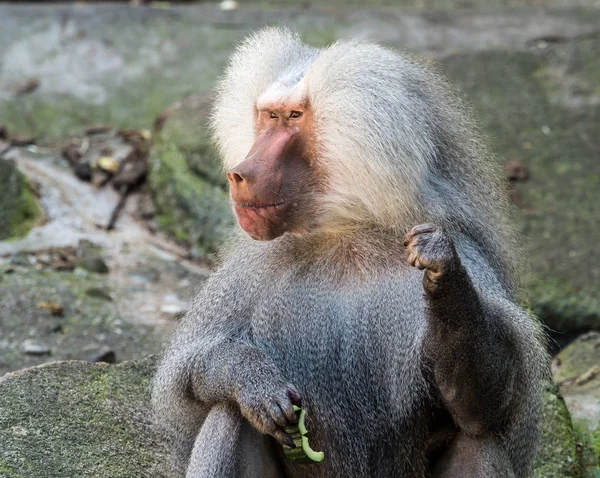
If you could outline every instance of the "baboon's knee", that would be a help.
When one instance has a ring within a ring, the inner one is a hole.
[[[243,418],[237,408],[229,404],[220,403],[212,408],[202,426],[194,445],[186,478],[274,478],[283,476],[276,455],[272,441],[269,437],[260,434]]]

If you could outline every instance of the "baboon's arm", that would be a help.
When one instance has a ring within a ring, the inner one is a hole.
[[[293,446],[293,439],[284,432],[284,428],[297,420],[292,404],[300,405],[300,394],[286,379],[271,359],[252,342],[249,311],[252,307],[253,295],[257,293],[252,281],[240,273],[233,274],[226,265],[211,277],[168,345],[157,374],[156,389],[183,390],[189,398],[208,408],[217,404],[227,402],[238,406],[243,416],[261,433],[270,434],[281,442]]]
[[[409,260],[414,266],[425,270],[423,281],[428,326],[424,346],[425,357],[442,400],[458,426],[472,436],[484,435],[498,429],[515,411],[514,401],[525,375],[523,368],[525,361],[520,359],[523,340],[519,340],[518,332],[511,324],[512,316],[525,313],[499,292],[497,286],[491,283],[487,293],[485,287],[475,287],[466,267],[462,263],[450,238],[435,226],[426,225],[415,227],[407,237]]]

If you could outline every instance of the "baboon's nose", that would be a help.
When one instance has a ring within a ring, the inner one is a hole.
[[[249,160],[245,160],[228,171],[226,175],[232,189],[240,191],[254,186],[257,178],[261,175],[260,167],[261,165],[255,161]]]
[[[234,170],[231,170],[226,173],[227,178],[231,186],[238,185],[246,180],[245,179],[243,175],[238,172]]]

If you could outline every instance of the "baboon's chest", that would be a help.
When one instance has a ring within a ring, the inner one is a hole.
[[[258,304],[252,318],[253,341],[272,358],[288,380],[298,387],[312,410],[316,431],[328,435],[339,430],[334,420],[329,421],[322,417],[336,417],[356,433],[362,433],[366,441],[370,440],[374,443],[388,435],[386,439],[393,439],[395,428],[410,427],[415,404],[420,398],[425,386],[421,368],[421,345],[426,323],[422,311],[422,293],[419,286],[387,278],[376,283],[365,284],[352,290],[332,286],[325,281],[302,281],[272,284],[270,299]]]
[[[340,284],[322,277],[283,276],[263,286],[263,292],[253,306],[251,319],[253,340],[260,346],[282,360],[293,360],[293,356],[330,361],[332,357],[338,359],[338,366],[349,364],[355,368],[360,364],[390,363],[400,360],[412,360],[419,350],[426,323],[424,315],[424,300],[421,282],[422,273],[417,270],[416,274],[383,275],[377,279]]]

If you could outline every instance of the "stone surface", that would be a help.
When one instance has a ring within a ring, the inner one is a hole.
[[[21,351],[27,355],[38,356],[51,355],[51,349],[47,346],[32,339],[26,339],[21,345]]]
[[[600,332],[590,332],[580,337],[559,353],[554,362],[555,371],[554,376],[559,385],[567,406],[572,417],[573,423],[580,435],[580,439],[584,448],[583,461],[588,470],[600,473]]]
[[[41,211],[32,193],[29,189],[26,181],[22,174],[18,171],[14,163],[0,157],[0,240],[17,237],[25,235],[41,216]]]
[[[153,145],[150,184],[156,209],[156,221],[160,228],[181,243],[192,247],[194,255],[204,255],[215,252],[218,247],[231,229],[233,218],[228,202],[223,180],[223,173],[215,152],[211,145],[207,125],[209,110],[209,98],[204,95],[194,95],[172,106],[162,116],[162,127],[155,137]]]
[[[210,90],[234,44],[248,32],[268,24],[282,23],[294,27],[311,43],[320,47],[345,36],[369,38],[435,59],[473,105],[500,161],[517,160],[529,170],[529,179],[516,185],[519,228],[523,234],[526,259],[531,263],[532,273],[527,283],[534,309],[554,331],[578,332],[600,327],[600,303],[594,288],[600,277],[600,257],[595,245],[600,219],[595,197],[600,185],[597,133],[599,123],[598,60],[600,13],[597,1],[496,2],[464,1],[406,1],[370,8],[345,8],[353,2],[334,3],[326,8],[312,4],[279,6],[243,2],[235,11],[221,11],[217,4],[173,5],[166,10],[118,5],[0,6],[0,117],[19,134],[34,134],[46,140],[98,123],[148,129],[157,115],[174,102],[190,96],[201,100],[197,108],[179,108],[156,139],[151,178],[156,206],[156,224],[181,243],[194,246],[196,255],[214,251],[230,219],[222,189],[223,175],[207,140],[205,105],[197,92]],[[39,80],[39,87],[27,95],[15,95],[13,86],[33,79]]]
[[[23,135],[32,135],[47,141],[59,138],[66,133],[79,132],[86,127],[103,124],[126,128],[149,128],[157,115],[174,102],[192,93],[209,89],[219,74],[234,43],[242,38],[249,28],[255,28],[269,21],[294,19],[298,9],[282,13],[252,7],[240,17],[239,11],[223,12],[216,3],[206,3],[190,7],[173,5],[167,9],[135,7],[125,4],[99,5],[81,2],[49,5],[0,5],[0,117],[9,129]],[[312,17],[301,16],[295,24],[307,32],[318,29],[316,37],[321,37],[322,23],[331,24],[332,20],[315,21]],[[34,79],[40,86],[28,94],[18,94],[22,85]]]
[[[524,241],[525,258],[531,265],[531,273],[528,283],[533,309],[552,329],[560,331],[581,331],[600,327],[600,299],[597,285],[600,280],[600,251],[597,246],[597,239],[600,235],[600,208],[596,207],[597,193],[600,189],[600,143],[597,132],[600,128],[600,57],[597,53],[600,46],[599,36],[585,37],[560,40],[553,44],[532,45],[527,51],[514,52],[492,51],[473,54],[458,54],[442,60],[443,69],[462,90],[477,111],[482,128],[488,135],[500,159],[518,159],[529,171],[529,180],[516,184],[518,208],[516,215]]]
[[[577,447],[577,438],[574,432],[570,416],[564,401],[559,392],[558,387],[554,384],[548,384],[544,397],[543,416],[540,433],[540,440],[539,451],[533,462],[531,478],[579,478],[582,472],[580,458]]]
[[[73,361],[48,364],[5,375],[0,381],[0,475],[4,478],[65,478],[69,477],[114,478],[167,477],[167,470],[163,443],[152,427],[149,411],[149,381],[156,362],[152,359],[146,359],[137,363],[129,362],[114,366]]]
[[[154,370],[155,360],[151,358],[137,362],[128,362],[115,366],[72,361],[49,364],[6,375],[0,379],[0,454],[0,476],[26,478],[102,477],[119,478],[150,476],[158,478],[165,476],[165,455],[160,441],[151,428],[149,406],[149,380]],[[579,457],[569,415],[556,387],[549,386],[545,395],[544,418],[540,451],[534,463],[532,478],[574,478],[580,476]]]
[[[166,330],[124,319],[121,312],[123,307],[102,297],[90,296],[87,291],[96,288],[109,289],[109,283],[104,275],[90,274],[84,276],[69,272],[58,272],[50,270],[39,271],[30,267],[15,266],[14,271],[2,277],[0,284],[0,323],[2,327],[0,338],[0,374],[51,361],[70,359],[88,358],[88,349],[93,346],[98,348],[109,347],[121,361],[159,352]],[[63,317],[58,318],[39,306],[41,301],[60,303],[64,309]]]
[[[389,44],[428,54],[449,54],[454,52],[507,47],[521,49],[536,38],[569,37],[594,31],[596,18],[582,10],[521,8],[514,10],[498,10],[506,1],[489,2],[456,0],[423,2],[414,0],[403,2],[389,2],[397,6],[390,8],[382,1],[378,8],[343,8],[347,1],[337,5],[312,5],[294,2],[288,7],[243,2],[237,10],[223,12],[216,3],[205,3],[188,6],[171,5],[169,9],[78,3],[52,5],[0,5],[0,116],[8,127],[20,133],[51,139],[97,124],[108,124],[119,127],[148,128],[156,116],[174,102],[192,93],[210,90],[234,44],[250,31],[268,24],[287,24],[301,32],[315,45],[325,45],[342,36],[370,37]],[[565,7],[567,0],[544,1],[516,1],[508,3],[518,6],[545,3]],[[432,7],[445,9],[459,3],[463,6],[487,6],[483,10],[432,11]],[[39,82],[39,87],[27,95],[17,95],[20,86],[32,80]],[[567,4],[589,7],[597,4],[597,0],[581,0]]]
[[[96,226],[106,224],[120,196],[111,187],[99,188],[77,179],[52,149],[41,148],[35,152],[14,148],[9,153],[19,167],[36,185],[36,191],[45,213],[44,222],[36,226],[24,237],[0,242],[0,325],[0,375],[21,368],[54,360],[89,358],[84,348],[108,346],[114,351],[119,361],[159,352],[163,339],[176,323],[173,317],[162,313],[163,296],[173,292],[186,303],[209,271],[206,267],[184,260],[188,252],[169,241],[160,233],[152,233],[134,217],[135,213],[125,206],[113,231]],[[25,355],[20,346],[28,338],[49,347],[51,355]],[[83,269],[81,259],[94,257],[98,267],[88,267],[102,274]],[[132,210],[135,203],[135,192],[128,203]],[[143,274],[152,275],[150,282],[142,279]]]
[[[108,266],[102,256],[102,248],[87,240],[81,240],[79,243],[77,253],[79,259],[77,263],[78,266],[90,272],[105,274],[109,272]]]

